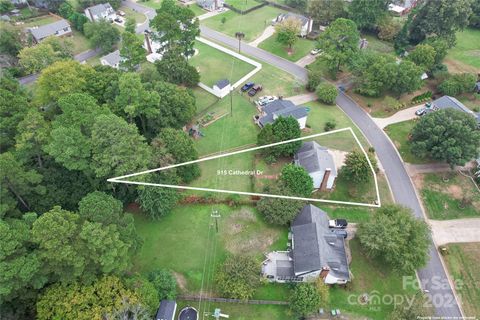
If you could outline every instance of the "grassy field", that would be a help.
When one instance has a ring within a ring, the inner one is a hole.
[[[478,271],[478,261],[480,261],[480,243],[463,243],[459,244],[448,244],[448,254],[444,256],[450,275],[456,280],[461,280],[462,284],[460,287],[457,287],[457,293],[459,297],[466,317],[476,318],[480,313],[480,288],[478,284],[480,281],[480,274]]]
[[[92,48],[89,41],[83,34],[76,30],[72,30],[73,36],[64,38],[62,39],[69,39],[73,44],[73,49],[75,55],[88,50]]]
[[[415,164],[429,163],[429,161],[424,159],[420,159],[411,153],[411,146],[410,142],[408,138],[411,131],[415,123],[414,119],[390,125],[385,128],[385,131],[392,140],[394,144],[399,152],[404,162]]]
[[[395,55],[394,48],[393,44],[389,42],[380,40],[377,36],[370,35],[366,34],[368,35],[363,35],[360,37],[367,39],[368,43],[367,49],[375,51],[381,53],[385,53]]]
[[[458,73],[465,72],[469,72],[476,73],[480,72],[480,30],[470,28],[457,33],[457,43],[449,52],[444,61],[450,72]]]
[[[42,26],[60,20],[57,17],[49,15],[45,15],[43,16],[37,17],[29,19],[24,21],[24,22],[25,23],[18,26],[22,29],[29,28],[37,26]]]
[[[124,12],[125,12],[125,19],[131,17],[135,19],[136,23],[142,23],[146,20],[146,16],[143,14],[139,12],[133,10],[125,6],[122,6],[118,9],[120,10]]]
[[[201,287],[205,256],[207,249],[210,254],[212,246],[208,247],[209,242],[213,244],[212,237],[216,242],[215,257],[209,257],[211,271],[230,253],[250,254],[259,261],[259,268],[264,252],[269,251],[271,246],[279,246],[278,241],[284,242],[282,247],[286,247],[286,229],[269,226],[259,218],[258,214],[252,209],[247,207],[235,209],[226,206],[218,205],[214,206],[222,216],[218,221],[220,233],[216,234],[210,216],[212,212],[212,205],[191,205],[189,206],[178,206],[168,215],[157,221],[152,221],[140,214],[135,214],[135,224],[138,232],[144,240],[144,245],[135,260],[134,270],[142,273],[146,273],[156,268],[166,268],[176,272],[182,293],[197,292]],[[267,300],[273,291],[266,288],[261,298]]]
[[[302,58],[309,54],[310,51],[315,48],[316,42],[311,40],[300,38],[298,40],[293,47],[291,53],[288,52],[288,47],[285,46],[276,41],[276,36],[274,35],[264,41],[260,43],[259,47],[264,50],[291,61],[297,61]]]
[[[438,220],[453,219],[469,217],[480,217],[480,194],[473,184],[471,180],[464,176],[458,173],[446,172],[448,173],[435,173],[425,174],[416,179],[427,214],[429,218]],[[461,204],[464,198],[469,199],[472,204]]]
[[[236,9],[244,11],[261,4],[262,3],[254,0],[226,0],[225,2],[230,5],[236,8]]]
[[[159,9],[161,7],[162,1],[163,0],[147,0],[143,1],[139,1],[140,4],[154,9]]]
[[[255,68],[254,66],[203,43],[197,41],[194,48],[198,49],[198,54],[190,59],[190,63],[199,70],[201,77],[201,82],[211,87],[219,80],[224,79],[228,79],[232,85],[233,84]]]
[[[188,6],[194,13],[197,16],[199,16],[204,14],[208,12],[196,4],[192,4]]]
[[[244,41],[249,42],[259,37],[263,32],[265,28],[271,24],[271,20],[275,18],[279,14],[283,12],[282,10],[268,6],[264,7],[244,15],[238,14],[230,10],[202,21],[202,24],[208,27],[224,33],[230,36],[234,37],[236,32],[242,31],[241,32],[245,33]],[[227,19],[223,25],[222,20],[223,16]]]

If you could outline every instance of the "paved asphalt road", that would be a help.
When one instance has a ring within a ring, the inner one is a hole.
[[[414,188],[405,168],[402,160],[394,147],[386,135],[362,109],[344,93],[340,93],[336,101],[339,106],[352,120],[360,129],[375,149],[384,169],[396,202],[412,209],[416,217],[420,219],[425,218]],[[437,250],[433,244],[430,249],[430,259],[425,268],[418,270],[418,274],[422,288],[428,290],[431,301],[434,305],[437,315],[445,319],[460,319],[462,315],[453,293]],[[257,59],[275,66],[293,75],[300,80],[306,81],[308,76],[306,69],[284,59],[258,48],[241,43],[241,51]],[[230,37],[201,25],[201,36],[217,42],[232,48],[238,48],[238,41],[234,38]],[[148,26],[149,20],[154,18],[155,11],[130,1],[123,1],[122,4],[146,15],[148,19],[141,25],[137,26],[136,33],[142,33]],[[86,60],[88,55],[95,56],[96,54],[87,52],[80,57]],[[35,81],[36,77],[33,75],[29,77],[31,81]]]

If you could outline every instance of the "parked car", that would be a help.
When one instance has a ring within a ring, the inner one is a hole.
[[[257,104],[260,106],[265,106],[265,105],[278,99],[276,96],[261,96],[257,102]]]
[[[322,53],[322,50],[317,48],[316,48],[310,51],[311,56],[312,55],[316,55]]]
[[[242,93],[243,92],[250,90],[255,84],[253,82],[247,82],[241,89]]]
[[[260,92],[263,89],[261,85],[257,85],[253,86],[248,92],[248,95],[252,97],[256,95],[256,93]]]
[[[332,229],[331,232],[336,234],[339,235],[343,236],[343,238],[347,238],[348,236],[348,234],[346,230],[342,229]]]
[[[119,10],[118,9],[117,14],[123,17],[124,15],[125,17],[125,12],[121,10]]]
[[[418,109],[416,112],[415,110],[415,115],[419,116],[423,116],[426,112],[427,111],[426,108],[422,108]]]
[[[119,17],[117,17],[113,20],[118,23],[122,23],[122,19]]]
[[[332,220],[329,220],[329,228],[344,229],[346,228],[348,224],[347,220],[343,219],[336,219]]]

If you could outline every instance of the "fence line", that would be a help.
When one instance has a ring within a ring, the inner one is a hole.
[[[202,297],[202,300],[206,300],[212,302],[236,303],[242,304],[246,304],[269,305],[288,305],[289,303],[285,301],[267,300],[252,300],[230,299],[225,298],[207,297]],[[201,297],[197,296],[184,296],[182,295],[177,297],[179,300],[194,301],[199,301]]]

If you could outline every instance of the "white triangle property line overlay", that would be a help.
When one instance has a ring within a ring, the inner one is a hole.
[[[250,148],[233,152],[211,156],[195,160],[140,172],[121,176],[108,179],[107,181],[113,183],[118,183],[138,185],[153,186],[187,190],[192,190],[212,192],[243,195],[298,200],[314,202],[351,205],[377,208],[382,206],[381,205],[378,182],[376,173],[370,160],[365,150],[351,127],[339,129],[330,131],[279,142]],[[353,136],[356,142],[367,159],[372,173],[373,173],[377,199],[376,204],[353,202],[331,200],[308,198],[267,194],[247,192],[218,189],[184,186],[178,185],[160,184],[144,182],[124,180],[124,179],[132,177],[183,166],[220,158],[263,149],[292,142],[304,140],[330,134],[338,133],[345,131],[349,131]]]

